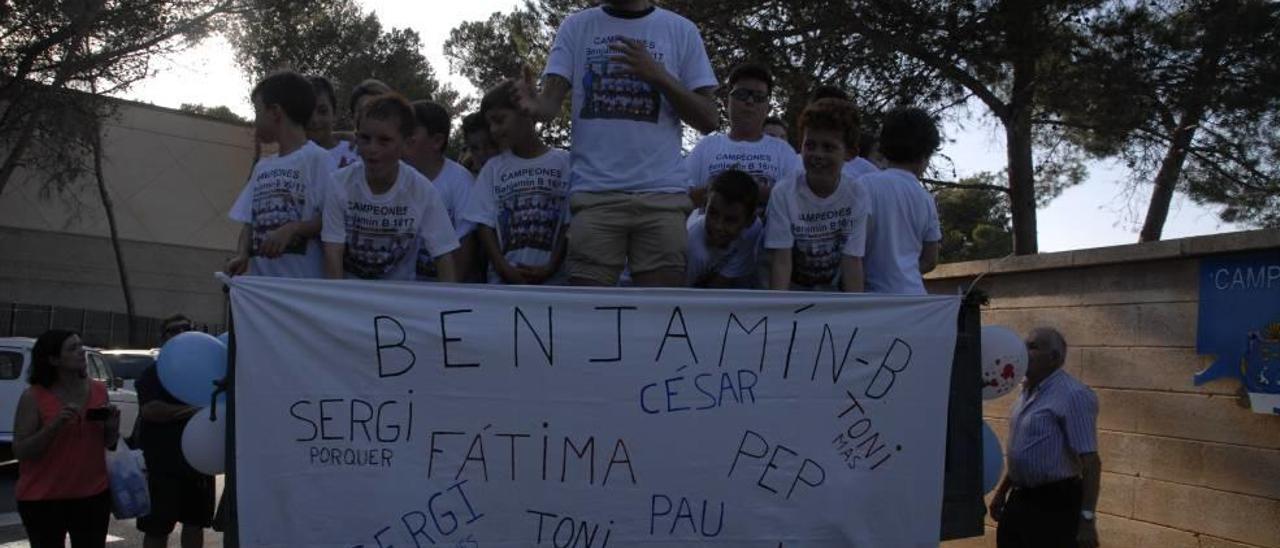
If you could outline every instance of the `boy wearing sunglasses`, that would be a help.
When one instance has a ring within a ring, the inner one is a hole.
[[[730,75],[727,108],[729,119],[729,131],[713,133],[703,138],[693,149],[685,161],[692,199],[700,211],[705,207],[708,184],[721,173],[730,169],[736,169],[746,172],[756,181],[760,194],[759,204],[763,208],[773,185],[801,169],[795,150],[785,141],[766,134],[763,128],[771,110],[770,98],[773,80],[768,68],[758,64],[747,63],[734,68]],[[690,223],[699,216],[696,212]]]

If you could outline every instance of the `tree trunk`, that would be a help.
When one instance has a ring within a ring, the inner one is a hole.
[[[1007,45],[1011,51],[1012,83],[1006,110],[1000,118],[1005,127],[1011,214],[1015,255],[1038,254],[1038,236],[1035,179],[1033,155],[1032,122],[1037,75],[1037,62],[1042,53],[1037,32],[1039,13],[1035,3],[1017,0],[1008,3],[1004,17]]]
[[[1238,8],[1236,2],[1224,2],[1217,6],[1206,28],[1205,36],[1207,40],[1203,45],[1190,84],[1186,87],[1179,104],[1181,118],[1173,128],[1170,143],[1154,181],[1154,188],[1146,217],[1139,238],[1140,242],[1160,241],[1168,215],[1170,205],[1178,184],[1189,150],[1199,126],[1205,115],[1210,98],[1215,92],[1228,36]]]
[[[127,338],[131,347],[136,347],[144,343],[135,337],[137,333],[136,325],[137,320],[133,298],[124,256],[122,250],[115,216],[113,203],[106,182],[103,168],[102,137],[102,127],[100,122],[94,122],[97,126],[93,142],[93,148],[94,172],[102,204],[106,215],[109,228],[110,238],[114,253],[122,291],[124,297],[128,322]]]
[[[1170,205],[1179,181],[1187,154],[1199,124],[1199,113],[1191,113],[1190,118],[1179,124],[1154,181],[1154,187],[1149,206],[1140,235],[1139,242],[1159,241],[1168,216]]]

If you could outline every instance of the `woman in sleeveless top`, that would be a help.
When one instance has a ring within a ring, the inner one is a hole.
[[[61,547],[69,533],[73,548],[104,546],[108,529],[110,504],[104,449],[116,444],[119,427],[119,411],[108,405],[106,385],[87,378],[85,352],[77,333],[52,329],[40,336],[32,349],[28,388],[19,399],[15,421],[13,451],[19,463],[19,476],[16,491],[19,512],[32,548]]]

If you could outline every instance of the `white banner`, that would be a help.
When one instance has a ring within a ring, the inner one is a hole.
[[[661,547],[704,545],[765,548],[813,546],[935,547],[939,536],[948,389],[960,298],[695,290],[605,290],[238,278],[231,282],[236,343],[236,459],[240,534],[244,546]]]

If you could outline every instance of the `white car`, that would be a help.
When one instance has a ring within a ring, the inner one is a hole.
[[[0,454],[4,455],[0,460],[7,460],[11,454],[11,448],[17,403],[22,393],[29,385],[27,379],[34,339],[23,337],[0,338]],[[109,402],[119,408],[121,413],[120,431],[122,436],[129,436],[133,431],[139,410],[136,392],[123,388],[123,380],[113,375],[112,368],[99,350],[86,348],[86,371],[91,378],[101,381],[107,386]]]

